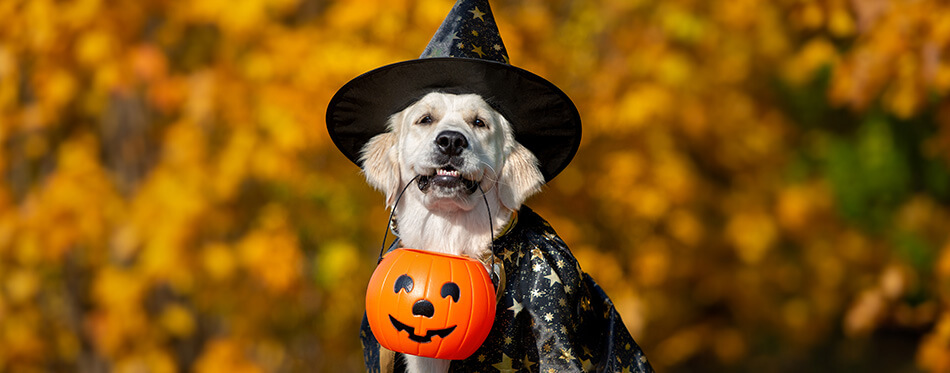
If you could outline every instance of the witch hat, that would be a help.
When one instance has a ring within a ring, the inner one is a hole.
[[[487,0],[458,0],[419,58],[383,66],[358,76],[340,88],[329,103],[327,113],[327,127],[331,139],[347,158],[360,166],[360,153],[363,147],[373,136],[387,131],[386,124],[390,116],[404,109],[428,93],[435,91],[457,94],[472,93],[478,94],[511,123],[516,139],[538,158],[540,169],[546,181],[550,181],[570,163],[578,148],[581,136],[580,115],[570,98],[553,84],[537,75],[509,64],[508,56]]]

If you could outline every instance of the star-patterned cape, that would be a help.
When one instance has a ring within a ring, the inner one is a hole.
[[[527,207],[522,208],[509,232],[493,241],[493,250],[503,263],[505,283],[498,302],[493,327],[483,345],[469,359],[452,361],[451,372],[654,372],[643,352],[630,335],[608,297],[590,276],[583,272],[573,255],[547,222]],[[396,353],[381,347],[376,340],[364,316],[360,334],[368,372],[402,372],[404,367]]]

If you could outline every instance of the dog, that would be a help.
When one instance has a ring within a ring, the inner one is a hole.
[[[491,256],[490,241],[495,232],[489,232],[487,223],[490,218],[494,227],[504,227],[512,215],[527,198],[539,191],[544,181],[533,154],[516,141],[509,122],[477,94],[460,95],[432,92],[402,111],[393,115],[388,124],[390,131],[376,136],[367,143],[362,154],[363,171],[368,183],[385,194],[388,207],[392,207],[399,192],[409,180],[416,179],[418,187],[406,195],[396,214],[402,244],[407,247],[481,259]],[[445,372],[448,368],[448,361],[405,355],[410,372]],[[479,187],[484,193],[492,215],[484,206]]]
[[[363,174],[370,185],[385,194],[387,207],[395,209],[395,222],[398,227],[401,246],[480,259],[490,272],[493,238],[513,222],[526,199],[540,191],[545,181],[534,154],[518,142],[509,121],[478,94],[454,94],[435,91],[428,94],[390,117],[386,131],[370,139],[362,149],[361,160]],[[613,367],[614,362],[595,360],[596,351],[567,337],[546,337],[543,331],[500,336],[494,339],[509,345],[513,340],[529,339],[537,341],[537,349],[552,349],[559,355],[552,361],[576,364],[559,367],[557,371],[585,370]],[[557,254],[559,259],[552,259],[550,273],[534,274],[543,277],[540,284],[512,284],[529,298],[548,290],[535,289],[543,284],[558,285],[568,275],[555,273],[555,266],[582,272],[561,241],[552,231],[543,238],[564,247]],[[452,361],[402,355],[407,372],[447,372]],[[524,249],[504,249],[510,267],[521,257],[533,260],[547,254],[532,243],[516,243],[508,245]],[[535,356],[541,364],[535,368],[546,366],[544,355],[551,351],[524,352],[522,360],[515,364],[503,354],[502,365],[495,365],[499,370],[528,368],[535,364],[528,356]],[[499,310],[518,318],[524,302],[512,297],[510,304],[499,304]],[[633,359],[641,371],[653,371],[640,352]],[[584,312],[581,307],[595,308],[586,295],[579,298],[578,312]],[[539,265],[526,262],[525,271],[538,271]],[[618,331],[613,325],[609,333],[627,334],[621,323]],[[509,283],[520,278],[512,268]],[[610,304],[603,314],[616,315]],[[527,317],[555,318],[549,313]],[[633,342],[620,336],[628,350]],[[573,293],[572,285],[565,285],[567,293]],[[562,309],[572,308],[561,299]],[[406,191],[398,205],[397,200],[402,190]],[[495,327],[501,328],[511,323],[506,321]],[[489,232],[489,218],[495,231]],[[574,287],[583,287],[580,279]],[[568,327],[561,325],[559,330],[566,331]],[[474,359],[486,359],[484,354]],[[548,225],[538,218],[543,226]]]

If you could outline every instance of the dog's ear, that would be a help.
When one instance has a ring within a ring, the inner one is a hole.
[[[513,149],[505,161],[498,184],[500,199],[504,206],[511,210],[518,210],[523,202],[529,197],[539,191],[545,179],[539,169],[537,158],[523,145],[516,143]]]
[[[386,195],[387,206],[392,206],[395,201],[401,181],[397,150],[397,135],[392,132],[386,132],[375,136],[363,147],[361,157],[362,169],[367,182],[372,186]]]

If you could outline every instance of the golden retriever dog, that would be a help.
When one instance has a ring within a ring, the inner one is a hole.
[[[386,195],[387,205],[392,208],[400,191],[412,180],[417,186],[409,188],[398,205],[395,214],[402,246],[481,259],[485,264],[491,255],[491,240],[496,232],[489,232],[489,218],[496,230],[501,229],[527,198],[540,190],[544,180],[534,155],[517,141],[507,120],[476,94],[454,94],[431,92],[390,118],[387,132],[375,136],[363,148],[362,157],[363,171],[368,182]],[[449,361],[405,355],[408,372],[446,372]],[[490,217],[483,195],[490,210]]]

